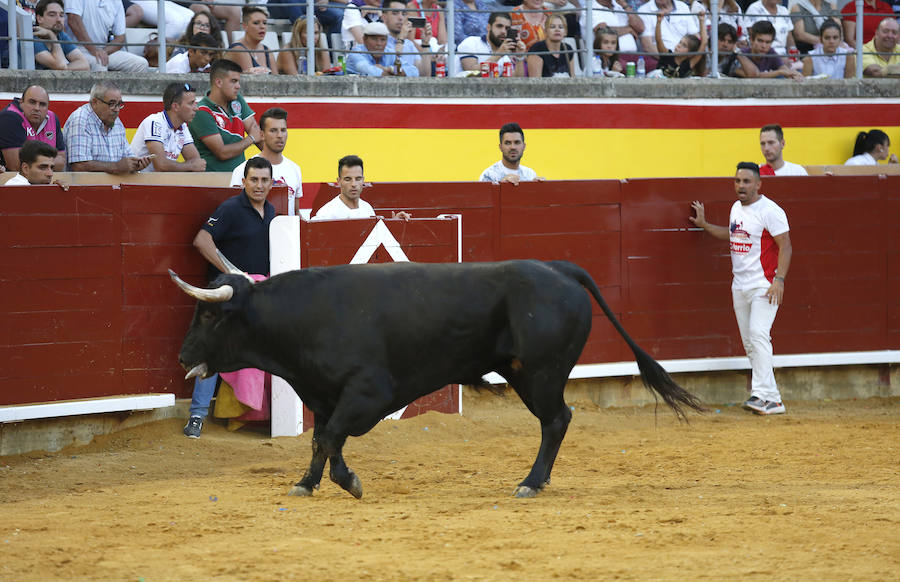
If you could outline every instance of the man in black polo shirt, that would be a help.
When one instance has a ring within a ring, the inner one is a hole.
[[[210,282],[227,269],[217,255],[217,249],[237,267],[249,274],[267,275],[269,271],[269,225],[275,216],[274,206],[266,200],[272,185],[272,167],[269,161],[261,157],[255,157],[248,160],[244,169],[243,189],[241,193],[224,201],[209,218],[195,237],[193,245],[209,263],[209,276]],[[186,437],[199,438],[202,430],[203,421],[208,413],[209,405],[215,391],[218,374],[205,379],[196,378],[194,387],[189,420],[183,430]]]

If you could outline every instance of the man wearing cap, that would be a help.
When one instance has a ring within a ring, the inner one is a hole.
[[[202,171],[206,170],[206,161],[201,158],[187,125],[194,117],[197,111],[195,89],[187,83],[171,83],[165,87],[163,97],[164,111],[149,115],[141,122],[130,146],[136,157],[150,156],[153,160],[147,167],[147,171],[175,172]],[[180,156],[184,158],[183,162],[178,161]]]
[[[365,25],[363,32],[363,46],[357,45],[349,55],[347,61],[347,73],[376,77],[387,76],[418,76],[418,71],[414,65],[401,59],[399,73],[395,67],[396,53],[385,53],[389,32],[387,26],[381,22],[371,22]]]

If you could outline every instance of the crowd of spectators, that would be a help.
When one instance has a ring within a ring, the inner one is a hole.
[[[167,72],[199,72],[220,55],[237,63],[245,74],[356,74],[372,76],[442,76],[449,70],[464,76],[575,76],[580,69],[590,68],[596,76],[631,76],[630,62],[640,63],[637,76],[657,70],[656,77],[705,76],[716,70],[719,76],[801,79],[805,77],[854,77],[856,46],[862,44],[864,76],[900,76],[900,50],[897,31],[900,0],[864,0],[861,40],[856,38],[856,4],[850,0],[590,0],[590,31],[585,0],[452,0],[455,12],[452,31],[447,29],[446,0],[315,0],[314,41],[307,39],[306,3],[298,0],[257,0],[242,6],[205,0],[166,0],[165,5],[165,32],[170,41],[166,62]],[[35,65],[39,68],[79,70],[144,71],[159,64],[154,42],[142,45],[143,55],[124,48],[126,27],[159,26],[156,0],[18,0],[22,6],[35,12]],[[270,17],[289,25],[280,37],[270,29]],[[708,41],[717,34],[718,64],[714,67]],[[593,38],[594,59],[590,63],[582,49],[587,38]],[[457,58],[453,68],[446,66],[451,42]],[[314,45],[315,63],[308,63],[308,45]]]

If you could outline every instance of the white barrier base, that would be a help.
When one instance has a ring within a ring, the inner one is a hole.
[[[28,404],[0,407],[0,422],[14,422],[46,418],[114,412],[156,409],[174,406],[175,400],[174,394],[146,394],[72,400],[34,404]]]

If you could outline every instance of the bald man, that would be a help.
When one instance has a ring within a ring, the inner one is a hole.
[[[21,98],[16,98],[4,109],[0,113],[0,164],[10,169],[19,169],[19,151],[27,140],[37,140],[53,146],[58,152],[54,160],[54,170],[64,171],[66,160],[66,147],[59,118],[49,108],[50,100],[47,92],[42,86],[32,85],[25,89]]]

